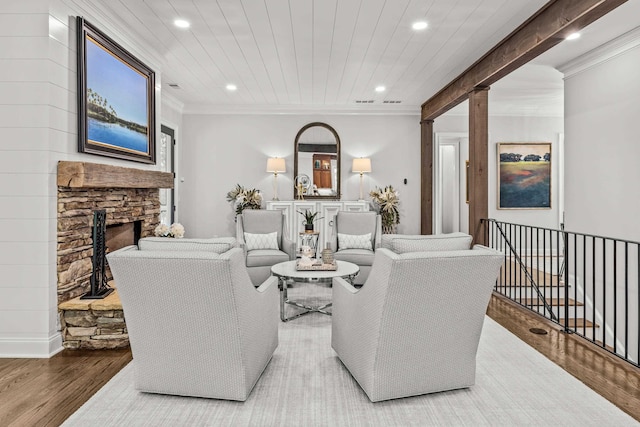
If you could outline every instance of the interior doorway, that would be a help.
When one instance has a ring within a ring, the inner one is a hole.
[[[161,124],[160,146],[158,162],[162,171],[173,173],[175,182],[175,131],[171,128]],[[160,222],[169,225],[175,222],[176,211],[175,202],[175,184],[173,189],[160,189]]]
[[[434,197],[433,228],[435,234],[458,232],[468,233],[468,219],[469,211],[467,201],[466,187],[467,179],[466,161],[468,160],[468,154],[469,146],[467,133],[436,133],[434,149]]]

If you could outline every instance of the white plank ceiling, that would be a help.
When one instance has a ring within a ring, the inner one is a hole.
[[[544,0],[94,0],[92,6],[121,26],[123,31],[142,41],[162,59],[162,90],[185,104],[185,111],[211,110],[236,111],[260,109],[282,111],[351,111],[379,109],[418,112],[420,105],[469,66],[545,4]],[[419,20],[427,21],[429,26],[423,31],[412,30],[411,24]],[[192,25],[186,29],[177,28],[172,22],[177,18],[185,19]],[[235,84],[238,89],[232,93],[225,89],[226,84]],[[375,92],[376,86],[386,86],[385,92]]]

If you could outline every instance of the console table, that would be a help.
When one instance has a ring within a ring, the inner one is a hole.
[[[304,231],[303,217],[298,212],[308,210],[319,213],[320,220],[315,223],[315,231],[320,232],[317,244],[317,249],[319,253],[326,247],[326,243],[329,242],[334,232],[333,226],[336,214],[340,211],[356,211],[360,212],[369,210],[369,201],[341,201],[339,200],[331,201],[297,200],[295,201],[266,201],[266,208],[269,210],[282,210],[284,214],[290,240],[297,242],[297,251],[300,251],[299,233]]]

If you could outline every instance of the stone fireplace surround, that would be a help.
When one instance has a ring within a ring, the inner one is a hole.
[[[57,223],[57,286],[58,300],[61,310],[61,322],[65,348],[114,348],[128,345],[125,326],[117,294],[102,300],[80,300],[76,298],[89,290],[92,265],[92,232],[93,210],[105,209],[107,213],[107,227],[119,224],[139,223],[140,237],[150,236],[159,222],[160,205],[159,188],[173,188],[173,173],[162,172],[82,162],[69,162],[63,161],[58,163],[57,182],[58,186],[57,197],[58,214]]]

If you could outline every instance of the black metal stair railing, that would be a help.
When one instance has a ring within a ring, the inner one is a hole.
[[[566,231],[563,226],[560,230],[504,222],[491,219],[483,219],[485,242],[489,246],[504,253],[504,263],[494,291],[560,325],[566,332],[575,334],[636,366],[640,358],[640,242]]]

